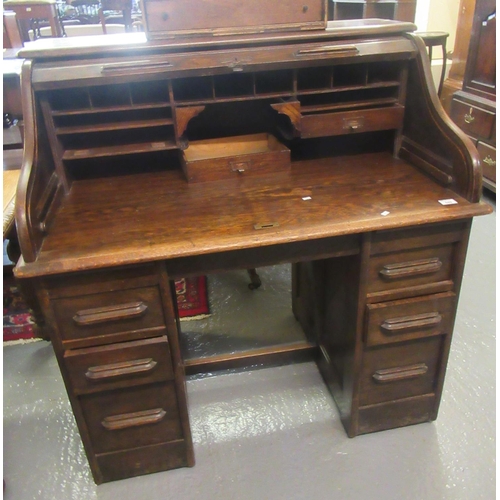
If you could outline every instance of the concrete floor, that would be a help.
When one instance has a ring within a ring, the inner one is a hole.
[[[449,500],[494,499],[495,495],[495,214],[476,219],[473,228],[446,380],[438,421],[349,439],[342,428],[337,410],[313,363],[233,373],[187,381],[189,408],[197,466],[95,486],[92,479],[51,347],[46,342],[4,347],[4,459],[5,499],[97,500],[170,500],[322,499]]]

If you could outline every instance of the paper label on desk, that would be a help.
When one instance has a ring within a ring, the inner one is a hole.
[[[455,200],[453,199],[444,199],[442,200],[438,200],[439,203],[443,205],[451,205],[459,203]]]

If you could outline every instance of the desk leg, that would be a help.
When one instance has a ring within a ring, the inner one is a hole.
[[[50,329],[49,325],[46,322],[37,295],[36,291],[38,287],[35,280],[27,279],[16,280],[16,282],[23,297],[31,312],[32,318],[35,324],[34,332],[36,337],[49,341],[51,340]]]

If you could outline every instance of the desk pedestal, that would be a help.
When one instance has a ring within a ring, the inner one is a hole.
[[[393,231],[385,231],[332,238],[332,257],[295,262],[292,267],[292,309],[308,340],[317,346],[319,368],[337,403],[347,434],[352,436],[436,419],[442,389],[469,231],[469,222],[460,222]],[[47,317],[53,327],[53,343],[95,479],[97,483],[195,464],[188,418],[183,363],[179,348],[178,316],[164,263],[42,278],[40,297]],[[261,261],[268,262],[277,256],[272,246],[260,249]],[[167,263],[175,274],[176,263]],[[318,244],[319,251],[324,254],[325,248]],[[182,262],[177,262],[178,271],[182,270]]]

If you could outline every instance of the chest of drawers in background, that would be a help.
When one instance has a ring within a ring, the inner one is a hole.
[[[496,46],[496,8],[494,0],[477,0],[475,7],[472,29],[462,89],[454,94],[451,102],[450,115],[454,122],[472,139],[480,154],[483,171],[483,178],[484,186],[496,193]]]

